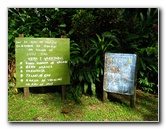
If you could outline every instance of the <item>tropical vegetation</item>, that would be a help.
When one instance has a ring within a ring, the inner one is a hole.
[[[66,37],[70,38],[71,42],[70,49],[70,53],[71,87],[71,91],[76,101],[79,101],[79,97],[82,93],[86,93],[92,95],[92,85],[94,84],[96,88],[96,92],[100,96],[102,93],[104,61],[104,52],[121,53],[132,53],[138,55],[138,63],[137,84],[137,88],[143,90],[141,91],[148,92],[154,94],[158,94],[159,85],[158,84],[158,56],[158,45],[159,41],[158,32],[158,8],[8,8],[8,75],[9,89],[15,85],[15,79],[16,81],[15,72],[15,37],[18,37],[19,34],[24,34],[25,37],[50,37],[55,38]],[[88,87],[86,91],[83,90],[86,88],[83,88],[86,84]]]

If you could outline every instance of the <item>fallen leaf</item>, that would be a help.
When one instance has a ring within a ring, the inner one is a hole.
[[[69,110],[65,110],[65,109],[61,111],[61,113],[66,114],[70,113],[69,112]]]
[[[34,117],[34,121],[42,121],[42,118],[40,117]]]
[[[51,111],[52,111],[55,109],[53,108],[48,109]]]

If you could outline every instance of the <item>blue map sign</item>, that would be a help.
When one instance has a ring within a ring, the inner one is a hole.
[[[133,95],[134,93],[134,83],[135,79],[136,63],[136,54],[128,54],[110,53],[105,53],[104,71],[104,81],[103,90],[107,92],[117,93],[122,94],[129,95]]]

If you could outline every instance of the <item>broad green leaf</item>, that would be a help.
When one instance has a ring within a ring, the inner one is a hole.
[[[143,70],[146,70],[146,65],[145,64],[142,60],[141,58],[140,61],[140,62],[142,66]]]
[[[144,76],[144,72],[141,71],[139,72],[142,77]]]
[[[97,41],[96,41],[93,39],[91,39],[91,43],[92,42],[94,46],[98,47],[98,45]]]
[[[101,58],[100,60],[101,56],[97,56],[95,61],[95,65],[98,66],[99,62],[100,64]]]
[[[144,21],[144,17],[142,13],[143,12],[140,13],[141,21]]]
[[[111,41],[107,44],[106,44],[103,50],[103,52],[104,54],[107,50],[108,52],[108,47],[110,46],[114,47],[114,44],[113,46],[112,41]]]
[[[157,71],[158,66],[150,65],[156,73],[158,73],[158,69]]]
[[[10,41],[13,37],[13,35],[9,35],[8,38]]]
[[[71,51],[70,54],[73,55],[71,54],[76,55],[77,55],[81,52],[77,51]]]
[[[151,71],[152,70],[148,65],[147,68],[148,69]]]
[[[78,47],[79,45],[77,43],[71,42],[71,46],[73,46]]]
[[[96,34],[97,37],[99,42],[103,41],[102,40],[98,34]]]
[[[90,57],[88,61],[90,63],[92,60],[96,55],[95,54],[91,56]]]
[[[60,24],[59,27],[66,27],[66,24]]]
[[[39,36],[39,34],[34,34],[34,36]]]
[[[151,13],[151,8],[148,8],[147,14],[147,18],[149,18]]]
[[[56,11],[59,11],[59,8],[55,8]]]
[[[85,58],[91,51],[91,49],[89,49],[84,55]]]

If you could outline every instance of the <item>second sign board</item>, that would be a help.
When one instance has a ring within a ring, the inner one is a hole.
[[[136,55],[134,54],[128,54],[110,53],[105,53],[105,58],[104,75],[104,83],[103,90],[107,92],[117,93],[121,94],[132,95],[134,94],[134,83],[135,79],[136,61]]]

